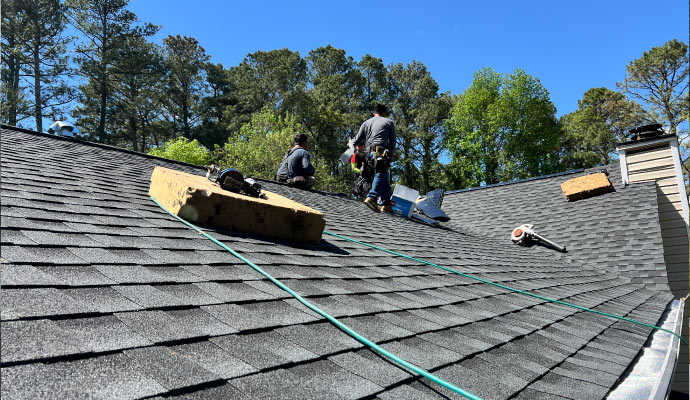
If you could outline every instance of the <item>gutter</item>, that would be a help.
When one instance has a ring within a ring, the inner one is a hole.
[[[658,329],[649,338],[642,349],[633,362],[628,368],[622,380],[607,396],[607,400],[641,399],[658,400],[664,400],[669,397],[671,385],[679,356],[680,348],[680,338]],[[686,298],[675,299],[670,302],[660,320],[660,326],[681,335],[683,312]]]
[[[680,349],[680,341],[677,337],[669,336],[672,342],[671,347],[667,353],[664,363],[665,367],[664,368],[663,374],[655,391],[653,392],[655,400],[661,400],[669,398],[671,390],[671,385],[679,357]],[[680,335],[682,332],[682,325],[684,306],[687,299],[687,295],[686,297],[678,300],[674,300],[673,303],[677,305],[677,316],[673,323],[672,330]],[[668,321],[664,321],[664,325],[666,325]],[[656,332],[659,333],[666,333],[664,332]]]

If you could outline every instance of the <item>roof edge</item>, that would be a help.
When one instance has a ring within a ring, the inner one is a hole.
[[[96,147],[141,156],[146,158],[159,160],[195,168],[205,169],[205,167],[198,165],[151,155],[119,147],[70,137],[53,135],[51,134],[39,132],[24,128],[4,124],[0,124],[0,128],[5,129],[12,130],[33,135],[50,138],[50,139],[66,141],[84,145]]]
[[[545,175],[513,181],[505,182],[501,182],[494,184],[469,188],[453,190],[444,192],[444,195],[460,193],[503,186],[534,181],[538,180],[579,173],[586,171],[585,167],[577,169]],[[607,166],[603,166],[600,168],[604,168]]]
[[[649,399],[658,400],[665,400],[669,394],[676,367],[679,359],[680,347],[680,339],[670,333],[658,330],[653,330],[644,346],[626,370],[622,379],[607,396],[607,400],[629,399],[630,394],[638,390],[642,386],[649,390]],[[659,320],[657,325],[676,333],[680,335],[682,330],[682,321],[686,298],[671,300]],[[659,368],[652,371],[646,366],[658,364],[659,358],[663,358]],[[664,353],[660,357],[659,349]]]
[[[666,356],[663,375],[658,383],[654,399],[659,400],[666,399],[670,393],[675,372],[679,359],[681,346],[680,339],[674,336],[672,340],[672,345]],[[684,308],[686,298],[672,301],[677,304],[678,315],[674,322],[674,325],[672,331],[680,335],[682,334],[682,324]]]

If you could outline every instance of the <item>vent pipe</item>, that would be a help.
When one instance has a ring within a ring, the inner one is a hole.
[[[76,126],[69,122],[65,121],[57,121],[52,124],[48,130],[49,133],[60,136],[64,136],[73,137],[76,130],[78,132]]]

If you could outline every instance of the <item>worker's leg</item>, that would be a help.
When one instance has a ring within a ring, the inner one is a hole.
[[[384,206],[391,205],[391,190],[389,174],[389,169],[383,175],[381,184],[381,188],[379,192],[379,196],[381,197],[381,204]]]
[[[314,176],[309,176],[305,178],[306,182],[306,189],[309,189],[314,186],[316,181]]]
[[[384,205],[390,204],[391,193],[390,192],[389,173],[390,172],[386,171],[382,173],[377,172],[374,177],[371,190],[369,192],[368,197],[374,199],[372,200],[377,200],[378,197],[381,197]]]

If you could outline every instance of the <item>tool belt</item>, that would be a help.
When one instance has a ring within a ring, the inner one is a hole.
[[[281,183],[285,183],[289,185],[289,186],[293,186],[298,188],[302,188],[302,189],[306,188],[306,178],[303,176],[295,176],[291,178],[286,177],[288,176],[282,175],[276,175],[275,180]]]
[[[284,175],[276,175],[274,179],[276,181],[282,183],[286,183],[288,179],[288,177]]]
[[[370,145],[367,149],[367,162],[370,167],[377,173],[382,173],[386,172],[389,168],[391,163],[391,156],[390,152],[386,147],[378,145]]]

